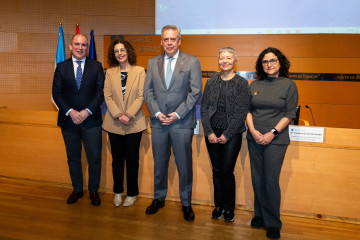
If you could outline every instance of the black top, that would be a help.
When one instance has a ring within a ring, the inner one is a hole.
[[[226,95],[227,85],[228,81],[222,81],[220,84],[220,94],[218,100],[217,109],[213,116],[211,117],[210,122],[212,128],[216,128],[218,129],[225,130],[226,129],[228,124],[227,123],[226,102]]]
[[[220,75],[218,75],[213,77],[206,82],[201,108],[201,117],[205,136],[207,136],[214,132],[211,122],[211,118],[216,114],[222,115],[221,112],[223,100],[218,100],[222,98],[225,100],[225,113],[227,122],[223,134],[227,139],[231,139],[235,134],[244,132],[246,130],[244,122],[246,118],[250,98],[249,91],[249,86],[247,80],[236,74],[231,80],[225,81],[221,79]]]
[[[128,72],[121,72],[121,78],[122,90],[123,98],[125,98],[126,85],[128,74]]]

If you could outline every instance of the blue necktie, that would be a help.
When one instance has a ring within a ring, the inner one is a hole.
[[[78,89],[80,89],[80,87],[82,79],[82,72],[81,65],[82,61],[76,61],[76,62],[78,65],[76,72],[76,84]]]
[[[171,81],[172,75],[171,63],[173,59],[174,61],[174,58],[168,58],[168,62],[166,71],[165,82],[168,89]]]

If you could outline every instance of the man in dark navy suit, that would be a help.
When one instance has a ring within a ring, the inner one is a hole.
[[[100,110],[100,106],[104,99],[103,89],[104,85],[104,73],[101,63],[86,57],[86,53],[88,48],[88,40],[86,36],[82,34],[75,34],[72,38],[69,47],[72,53],[72,57],[58,64],[54,74],[52,93],[55,102],[59,109],[57,125],[60,126],[65,144],[71,180],[74,190],[67,200],[68,205],[74,203],[83,196],[83,179],[81,159],[81,155],[82,141],[84,146],[89,167],[89,178],[88,187],[90,194],[91,203],[96,206],[101,205],[101,201],[98,191],[100,179],[101,167],[102,131],[101,127],[102,123],[102,118]]]

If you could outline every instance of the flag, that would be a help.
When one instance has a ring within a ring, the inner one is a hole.
[[[90,39],[89,56],[87,56],[91,59],[97,60],[96,49],[95,44],[94,33],[93,28],[90,32]],[[105,101],[100,105],[101,113],[104,114],[105,114],[107,110],[107,106]]]
[[[76,34],[79,34],[80,33],[79,24],[77,24],[76,27]]]
[[[96,51],[95,41],[94,37],[93,28],[90,33],[91,39],[90,37],[90,42],[89,57],[91,59],[97,60]]]
[[[63,29],[61,23],[59,25],[59,35],[57,48],[56,55],[55,68],[57,64],[65,60],[65,47],[64,40]],[[53,97],[51,94],[51,100],[58,111],[59,109],[54,100],[53,101]]]
[[[62,26],[60,23],[59,28],[59,35],[57,48],[56,57],[56,65],[60,62],[64,61],[65,59],[65,51],[64,38]]]

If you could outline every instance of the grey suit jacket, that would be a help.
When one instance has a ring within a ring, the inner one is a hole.
[[[194,128],[196,125],[196,120],[195,105],[201,95],[202,89],[202,80],[200,63],[198,58],[180,51],[168,90],[166,87],[164,72],[164,54],[151,58],[148,63],[144,89],[144,99],[151,117],[151,127],[159,128],[163,127],[160,121],[154,116],[158,111],[166,115],[170,113],[175,112],[182,118],[172,124],[172,128]]]

